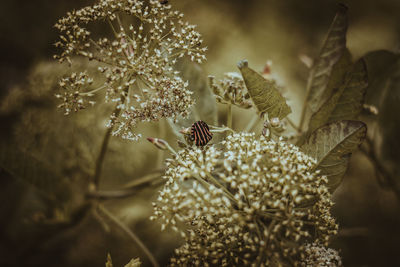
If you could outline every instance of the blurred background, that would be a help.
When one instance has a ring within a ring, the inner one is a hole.
[[[104,266],[107,253],[111,254],[115,266],[124,266],[131,258],[140,257],[146,266],[146,258],[129,238],[111,222],[89,209],[90,203],[85,196],[105,129],[104,125],[111,110],[109,105],[98,105],[66,118],[58,108],[55,97],[57,79],[68,71],[66,65],[60,65],[52,59],[58,34],[52,25],[67,12],[94,3],[87,0],[30,1],[24,0],[3,0],[0,5],[0,79],[0,118],[1,122],[0,177],[0,266]],[[370,102],[387,108],[377,118],[365,117],[370,130],[378,140],[375,146],[383,168],[389,170],[390,179],[375,176],[375,167],[362,152],[355,153],[344,181],[334,195],[335,204],[333,211],[341,230],[331,245],[340,251],[345,266],[399,266],[400,214],[400,173],[396,166],[400,164],[399,118],[398,113],[400,97],[400,71],[397,54],[400,48],[400,0],[353,0],[344,2],[349,6],[349,27],[347,35],[347,46],[355,59],[375,50],[388,50],[393,53],[371,55],[371,68],[377,74],[391,68],[390,78],[392,89],[385,98],[381,98],[382,76],[369,86]],[[201,79],[205,81],[208,74],[221,78],[224,72],[237,71],[236,62],[246,58],[253,69],[262,70],[266,62],[270,60],[273,75],[284,88],[293,112],[289,117],[298,122],[308,74],[308,69],[299,58],[302,54],[313,58],[317,55],[336,11],[338,1],[328,0],[297,1],[259,0],[171,0],[172,7],[182,11],[189,22],[197,25],[207,47],[207,62],[202,65]],[[104,204],[136,233],[156,256],[163,266],[182,240],[171,232],[160,232],[160,224],[149,220],[152,210],[151,202],[155,200],[160,185],[153,185],[144,188],[125,198],[103,200]],[[125,186],[161,168],[163,157],[144,138],[135,144],[112,138],[105,160],[100,188],[104,190],[114,190]],[[164,122],[160,124],[143,124],[138,127],[143,136],[163,137],[173,141],[173,135]],[[234,127],[238,130],[243,129],[252,113],[242,113],[234,108]],[[224,108],[219,107],[220,122],[224,122]],[[88,62],[79,62],[78,68],[91,67]]]

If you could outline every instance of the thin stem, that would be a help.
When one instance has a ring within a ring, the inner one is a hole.
[[[107,20],[116,38],[118,38],[118,34],[115,29],[111,21],[112,20],[107,19],[109,20]]]
[[[304,102],[302,107],[302,111],[301,115],[300,122],[298,129],[300,130],[300,133],[302,131],[305,118],[306,108],[308,100],[307,102],[307,95],[309,94],[307,94]]]
[[[94,178],[93,179],[94,184],[95,186],[96,191],[99,185],[101,175],[102,167],[107,149],[113,128],[112,126],[109,128],[108,128],[103,138],[103,139],[100,151],[98,157],[96,161]]]
[[[166,146],[168,150],[176,156],[178,157],[179,156],[177,152],[169,145],[170,144],[166,142]]]
[[[227,113],[227,127],[232,129],[232,105],[230,104],[228,104],[227,107],[228,108]]]
[[[152,184],[160,177],[161,177],[164,172],[164,169],[158,169],[153,171],[141,177],[127,183],[123,185],[123,188],[127,189],[131,189],[143,186],[143,185]]]
[[[232,132],[233,134],[234,132],[231,128],[225,127],[220,127],[209,125],[210,131],[210,132],[215,133],[222,133],[228,131]]]
[[[213,177],[210,173],[206,172],[207,177],[216,185],[222,190],[223,190],[227,197],[232,201],[237,204],[237,201],[230,191],[220,183],[219,182],[217,179]]]
[[[87,193],[87,197],[92,198],[104,200],[111,199],[127,198],[137,194],[138,190],[146,188],[149,186],[152,186],[157,185],[162,183],[163,181],[161,178],[161,173],[154,173],[140,178],[139,177],[139,181],[134,180],[127,188],[119,189],[121,190],[105,191],[95,191]],[[132,183],[136,182],[136,184]]]
[[[146,255],[150,261],[153,266],[158,267],[159,267],[159,265],[155,258],[145,245],[136,234],[129,229],[122,221],[115,216],[107,209],[102,205],[97,206],[103,213],[105,215],[112,221],[122,230],[135,242]]]
[[[306,93],[302,108],[301,116],[300,121],[299,127],[298,127],[301,133],[303,130],[303,125],[305,121],[305,117],[307,109],[308,100],[311,89],[312,84],[313,80],[314,73],[314,69],[313,67],[310,71],[309,77],[307,82]]]
[[[259,120],[259,116],[257,115],[255,116],[253,116],[251,120],[247,125],[244,131],[247,132],[248,132],[252,131],[254,127],[255,127]]]
[[[98,186],[99,186],[102,168],[105,156],[108,146],[110,137],[113,130],[113,125],[116,119],[119,115],[121,111],[120,105],[118,103],[112,113],[113,117],[110,128],[108,128],[103,138],[102,144],[101,147],[97,160],[96,159],[95,171],[93,179],[95,190],[97,190]],[[129,89],[127,88],[126,88],[121,95],[121,102],[124,103],[126,98],[125,95]]]
[[[301,132],[301,131],[300,127],[296,126],[294,122],[288,117],[286,117],[286,118],[288,122],[291,126],[293,128],[299,133]]]
[[[103,217],[99,214],[97,209],[92,209],[92,213],[94,217],[99,223],[105,232],[108,233],[110,232],[110,228],[108,224],[105,221]]]
[[[157,153],[157,165],[156,163],[157,168],[161,168],[163,164],[164,160],[164,154],[165,154],[164,150],[159,149]],[[163,119],[162,118],[159,122],[158,126],[159,130],[160,137],[163,139],[165,139],[166,131],[166,127],[165,123]]]
[[[104,89],[107,85],[103,85],[90,91],[86,92],[78,93],[81,95],[90,95],[100,90]]]

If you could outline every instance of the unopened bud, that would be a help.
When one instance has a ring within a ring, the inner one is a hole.
[[[163,139],[153,138],[150,137],[146,139],[153,144],[158,148],[162,150],[166,150],[168,149],[167,145],[168,145],[166,141],[162,140]]]
[[[280,125],[280,119],[277,117],[273,117],[275,118],[271,118],[270,123],[271,127],[279,127]]]

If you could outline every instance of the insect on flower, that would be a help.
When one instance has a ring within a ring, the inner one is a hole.
[[[196,122],[191,126],[190,137],[191,140],[194,141],[196,146],[205,146],[212,138],[212,134],[209,129],[208,125],[204,122],[200,120]]]

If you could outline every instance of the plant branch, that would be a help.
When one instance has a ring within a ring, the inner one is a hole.
[[[109,127],[111,128],[108,128],[103,138],[103,139],[100,151],[96,161],[95,170],[95,172],[93,180],[95,187],[96,191],[99,185],[102,168],[102,167],[107,149],[113,128],[114,127]]]
[[[112,221],[122,230],[135,242],[146,255],[154,267],[159,267],[159,265],[155,258],[145,245],[136,234],[129,229],[125,224],[102,205],[97,206],[102,212],[105,215]]]
[[[152,173],[141,178],[135,180],[125,185],[124,189],[109,191],[95,191],[87,193],[87,198],[93,198],[103,200],[111,199],[124,198],[129,197],[135,194],[140,190],[145,188],[151,185],[157,185],[162,183],[161,172],[155,172],[157,173]]]
[[[302,106],[302,109],[300,121],[298,128],[300,131],[301,133],[303,130],[303,126],[305,119],[306,111],[307,109],[308,97],[311,86],[311,82],[309,81],[308,80],[306,92],[306,96]]]
[[[105,156],[108,146],[110,137],[113,130],[113,126],[116,119],[119,115],[121,111],[120,105],[118,104],[117,104],[112,113],[112,119],[110,128],[108,128],[103,138],[102,144],[101,147],[95,166],[95,171],[93,179],[94,186],[96,191],[98,187],[99,186],[102,168]],[[125,104],[126,95],[129,89],[130,88],[126,88],[121,95],[121,102]]]

